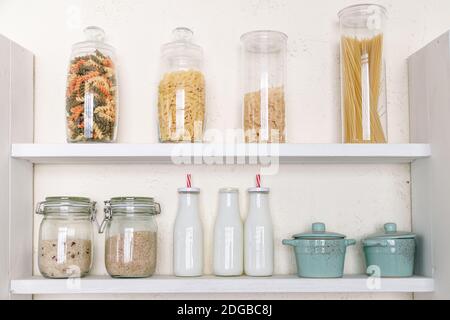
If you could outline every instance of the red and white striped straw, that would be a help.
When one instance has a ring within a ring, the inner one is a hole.
[[[191,174],[188,174],[187,177],[187,188],[192,188],[192,178]]]
[[[261,176],[259,173],[256,177],[256,180],[257,188],[261,188]]]

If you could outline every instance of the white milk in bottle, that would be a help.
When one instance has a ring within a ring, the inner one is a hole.
[[[218,276],[241,276],[243,273],[243,225],[240,214],[239,199],[239,190],[232,188],[220,189],[219,196],[219,203],[218,214],[216,220],[214,232],[214,274]]]
[[[203,275],[203,265],[204,261],[203,254],[203,230],[199,212],[199,199],[200,189],[188,187],[177,190],[179,193],[179,200],[178,211],[174,229],[174,275],[180,277],[195,277]]]
[[[248,190],[249,196],[249,208],[248,217],[245,224],[244,249],[245,272],[248,276],[263,277],[273,275],[274,267],[274,241],[273,228],[269,205],[269,194],[270,190],[266,188],[256,187]]]

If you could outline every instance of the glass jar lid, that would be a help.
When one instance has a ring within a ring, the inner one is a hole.
[[[314,223],[312,226],[312,232],[303,233],[295,235],[294,236],[293,238],[303,240],[335,240],[344,239],[347,237],[346,236],[338,233],[326,232],[326,225],[323,223]]]
[[[260,188],[256,187],[254,188],[250,188],[248,189],[248,193],[252,194],[253,193],[267,194],[270,193],[270,189],[268,188]]]
[[[387,9],[381,5],[375,4],[357,4],[345,8],[341,10],[338,14],[342,24],[346,27],[351,28],[367,28],[370,30],[379,30],[382,25],[382,20],[385,20],[387,17]]]
[[[377,4],[355,4],[357,5],[352,5],[345,8],[340,11],[339,10],[338,16],[341,17],[348,15],[357,15],[355,14],[364,15],[369,15],[377,13],[381,13],[385,15],[387,14],[387,10],[384,6]]]
[[[275,53],[286,48],[288,39],[288,37],[285,33],[277,31],[267,30],[259,30],[246,33],[241,36],[241,41],[247,51],[255,53]]]
[[[229,188],[221,188],[219,191],[220,194],[229,193],[239,193],[239,189],[237,188],[227,187]]]
[[[173,35],[174,41],[173,41],[162,46],[161,53],[164,58],[168,58],[193,59],[199,61],[203,60],[203,49],[197,45],[192,42],[193,32],[191,29],[184,27],[179,27],[173,30]]]
[[[161,213],[161,211],[159,203],[155,202],[154,198],[144,197],[115,197],[105,203],[107,207],[109,206],[111,210],[112,215],[119,214],[140,214],[157,215]]]
[[[115,49],[108,44],[104,42],[105,40],[105,32],[102,28],[95,26],[90,26],[84,29],[85,38],[86,40],[73,45],[73,49],[79,50],[86,49],[96,49],[112,51]]]
[[[71,214],[76,215],[90,215],[94,213],[96,203],[91,201],[89,198],[81,197],[57,196],[52,197],[47,197],[45,201],[38,203],[36,210],[36,214],[53,215],[67,215]]]
[[[198,188],[189,188],[185,187],[187,188],[180,188],[178,189],[178,193],[183,194],[198,194],[202,191]]]
[[[413,233],[409,232],[401,232],[397,231],[397,224],[393,223],[388,223],[384,225],[384,232],[372,235],[365,240],[385,240],[404,239],[412,239],[416,238],[417,235]]]

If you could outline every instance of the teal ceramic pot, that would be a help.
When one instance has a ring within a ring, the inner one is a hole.
[[[416,246],[416,235],[412,233],[402,232],[397,232],[397,225],[393,223],[389,223],[385,225],[384,233],[374,235],[363,241],[367,270],[367,275],[378,275],[381,277],[412,277],[414,274],[414,270]]]
[[[311,231],[313,232],[295,235],[292,240],[284,240],[282,244],[294,247],[296,258],[298,273],[299,277],[306,278],[339,278],[343,277],[345,259],[347,247],[357,244],[355,240],[346,240],[346,236],[339,234],[326,232],[326,226],[322,223],[314,223]]]

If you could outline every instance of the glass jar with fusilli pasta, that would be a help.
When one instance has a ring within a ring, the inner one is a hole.
[[[73,46],[67,81],[66,102],[67,142],[72,143],[110,143],[116,140],[118,116],[118,87],[114,48],[104,42],[105,32],[99,27],[87,27],[85,31],[86,41],[78,43]]]
[[[159,141],[165,143],[190,142],[201,142],[203,139],[203,134],[205,118],[205,79],[202,71],[203,57],[203,52],[202,48],[192,42],[193,33],[190,29],[184,28],[178,28],[173,31],[174,41],[166,44],[162,48],[162,76],[159,84],[158,105],[159,127]]]

